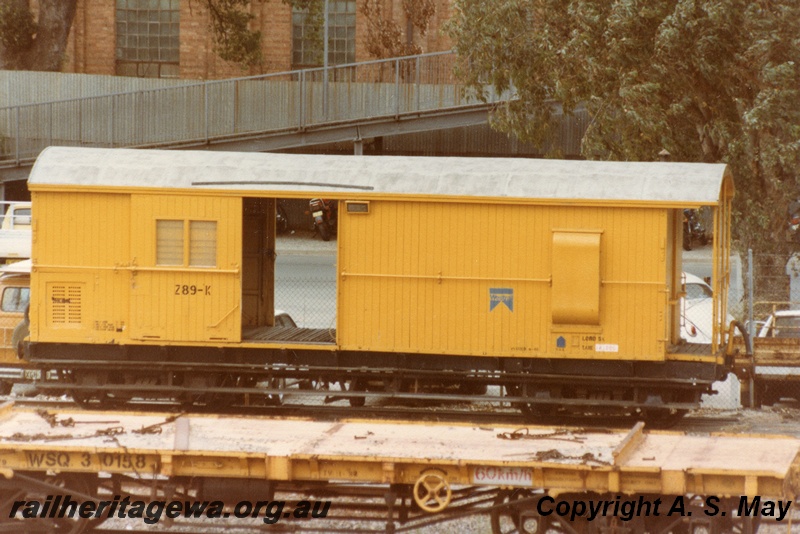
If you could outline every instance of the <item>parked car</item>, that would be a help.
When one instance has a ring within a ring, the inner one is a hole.
[[[756,406],[771,405],[786,397],[800,400],[800,310],[777,310],[770,313],[765,320],[756,322],[758,329],[753,344],[756,357],[753,384]]]
[[[282,327],[289,327],[296,328],[297,326],[295,322],[290,315],[286,312],[282,310],[276,309],[275,312],[275,326]]]
[[[19,359],[18,354],[21,339],[27,335],[27,324],[23,330],[18,326],[24,323],[23,319],[27,312],[30,294],[30,260],[25,260],[0,267],[0,394],[8,394],[11,390],[13,383],[23,380],[28,364]]]
[[[681,337],[691,343],[710,344],[712,337],[713,309],[713,292],[711,287],[701,278],[686,272],[682,273],[685,291],[685,296],[681,301]],[[725,321],[726,327],[735,319],[728,313]]]
[[[800,338],[800,310],[783,310],[773,312],[763,323],[758,332],[757,337],[762,338],[766,337],[789,338]]]
[[[31,228],[31,202],[2,202],[3,205],[7,204],[0,226],[0,258],[14,260],[30,258],[32,237]]]

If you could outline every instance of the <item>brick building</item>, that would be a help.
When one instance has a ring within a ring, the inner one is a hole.
[[[284,71],[322,64],[321,39],[309,38],[308,17],[282,0],[252,0],[248,7],[253,17],[251,29],[261,31],[261,64],[244,69],[239,65],[224,61],[215,53],[209,25],[209,13],[199,0],[78,0],[77,9],[69,39],[63,71],[74,73],[198,79],[215,79]],[[367,37],[371,24],[363,9],[364,0],[329,0],[329,65],[374,59],[367,49]],[[435,9],[424,37],[409,21],[401,0],[369,0],[400,32],[400,40],[425,52],[449,50],[451,42],[441,29],[450,14],[451,0],[433,0]]]

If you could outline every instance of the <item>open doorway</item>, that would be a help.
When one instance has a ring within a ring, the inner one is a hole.
[[[276,280],[277,241],[276,237],[278,198],[243,198],[242,243],[242,340],[253,342],[318,343],[335,343],[335,332],[334,328],[319,328],[322,324],[297,325],[290,314],[282,308],[281,302],[276,302],[276,293],[293,300],[282,305],[289,308],[300,295],[294,295],[291,287],[287,288],[279,285],[286,285],[286,280]],[[333,299],[326,298],[322,292],[316,292],[319,306],[326,302],[335,302],[335,280],[333,280]],[[303,302],[303,308],[313,307],[315,303]],[[311,285],[316,281],[310,280]]]

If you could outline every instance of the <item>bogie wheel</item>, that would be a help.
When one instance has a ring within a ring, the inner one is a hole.
[[[79,406],[84,409],[93,409],[92,402],[93,398],[91,394],[83,391],[73,391],[71,394],[74,402]]]
[[[105,410],[118,409],[124,407],[124,402],[113,398],[102,392],[82,390],[75,390],[70,393],[74,402],[83,409],[88,410]]]
[[[635,517],[628,521],[625,521],[617,517],[600,516],[592,521],[588,521],[582,518],[576,521],[573,527],[578,526],[576,530],[590,534],[594,533],[603,534],[628,534],[636,532],[646,532],[644,518],[640,517]],[[681,532],[679,528],[675,530],[670,530],[670,534],[678,534]]]
[[[285,390],[286,386],[286,379],[284,378],[271,377],[267,383],[267,387],[271,389]],[[285,399],[285,394],[281,393],[277,394],[267,394],[267,401],[268,405],[275,406],[279,406],[283,404]]]
[[[512,533],[529,534],[543,534],[547,532],[550,522],[547,517],[539,516],[536,510],[536,500],[533,493],[527,490],[502,491],[496,499],[490,517],[490,523],[493,534],[508,534]]]
[[[737,531],[743,534],[755,534],[758,532],[761,521],[761,517],[743,517],[738,520],[738,529]]]
[[[109,384],[109,376],[107,372],[99,371],[95,372],[91,371],[85,371],[73,375],[72,379],[74,384],[83,388],[70,391],[70,393],[74,401],[80,406],[85,409],[97,410],[104,409],[113,409],[123,407],[125,402],[118,398],[112,396],[101,388]],[[99,389],[87,389],[95,387]]]
[[[677,423],[688,413],[688,409],[680,409],[661,406],[646,409],[642,412],[642,416],[649,425],[659,428],[669,428],[673,426]],[[699,399],[694,391],[673,391],[671,392],[661,392],[660,397],[666,402],[684,403],[688,404],[695,403],[699,403]]]
[[[92,531],[104,522],[106,517],[88,519],[78,518],[64,518],[56,522],[56,531],[60,533],[75,534],[79,534]],[[65,494],[70,490],[93,496],[97,495],[96,479],[93,479],[93,485],[88,477],[80,477],[73,475],[66,484],[63,480],[55,480],[59,484],[65,484]]]
[[[770,388],[767,384],[761,383],[757,385],[756,393],[757,397],[757,407],[766,406],[772,406],[780,401],[781,397],[780,393],[773,388]]]
[[[209,375],[196,373],[187,373],[183,376],[175,375],[172,380],[182,380],[183,387],[191,390],[181,393],[177,400],[185,411],[189,411],[197,404],[208,404],[212,402],[212,395],[208,394],[205,390],[219,385],[219,378],[213,375]]]
[[[23,518],[26,511],[22,510],[18,518],[10,518],[0,524],[0,530],[5,531],[6,525],[11,526],[17,523],[19,527],[25,527],[25,532],[53,532],[61,534],[80,534],[92,531],[105,521],[107,517],[93,518],[80,518],[76,512],[73,517],[69,517],[69,510],[65,510],[64,517],[58,517],[42,519]],[[58,494],[65,495],[73,495],[72,500],[79,502],[85,502],[85,497],[81,497],[76,494],[93,497],[97,496],[97,479],[89,475],[70,474],[72,475],[58,475],[46,477],[42,482],[62,489],[45,490],[44,488],[35,490],[23,491],[24,497],[19,496],[18,500],[33,501],[44,503],[48,495]]]
[[[364,407],[366,398],[363,396],[353,396],[348,398],[349,403],[351,407]],[[354,379],[349,381],[348,392],[364,391],[366,390],[358,379]]]
[[[684,532],[691,534],[755,534],[759,529],[761,518],[750,516],[743,517],[736,513],[739,507],[739,500],[734,498],[722,499],[716,503],[716,509],[713,514],[709,514],[709,510],[705,504],[705,498],[701,496],[695,496],[688,502],[687,511],[691,516],[685,523],[685,531],[676,531],[680,534]]]
[[[471,382],[466,382],[458,384],[458,390],[459,394],[466,395],[486,395],[488,388],[486,384],[477,383]]]
[[[513,404],[522,414],[525,418],[530,420],[539,419],[551,415],[548,410],[542,405],[535,403],[521,402],[517,402]],[[508,397],[509,396],[524,396],[524,388],[519,384],[509,384],[505,386]]]
[[[659,409],[647,410],[644,414],[645,421],[652,427],[662,429],[667,429],[676,425],[688,412],[688,410],[672,410],[664,408],[666,409]]]

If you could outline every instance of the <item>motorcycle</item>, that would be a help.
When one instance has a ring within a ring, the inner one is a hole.
[[[324,241],[329,241],[332,235],[336,232],[338,208],[337,201],[328,199],[315,198],[310,200],[309,206],[314,222],[314,228],[320,235]]]
[[[276,210],[276,229],[278,234],[286,233],[288,230],[288,223],[289,225],[288,216],[284,207],[279,203],[277,203]]]
[[[708,237],[698,215],[696,210],[692,209],[683,209],[683,249],[687,251],[692,250],[693,242],[698,242],[704,247],[708,242]]]

